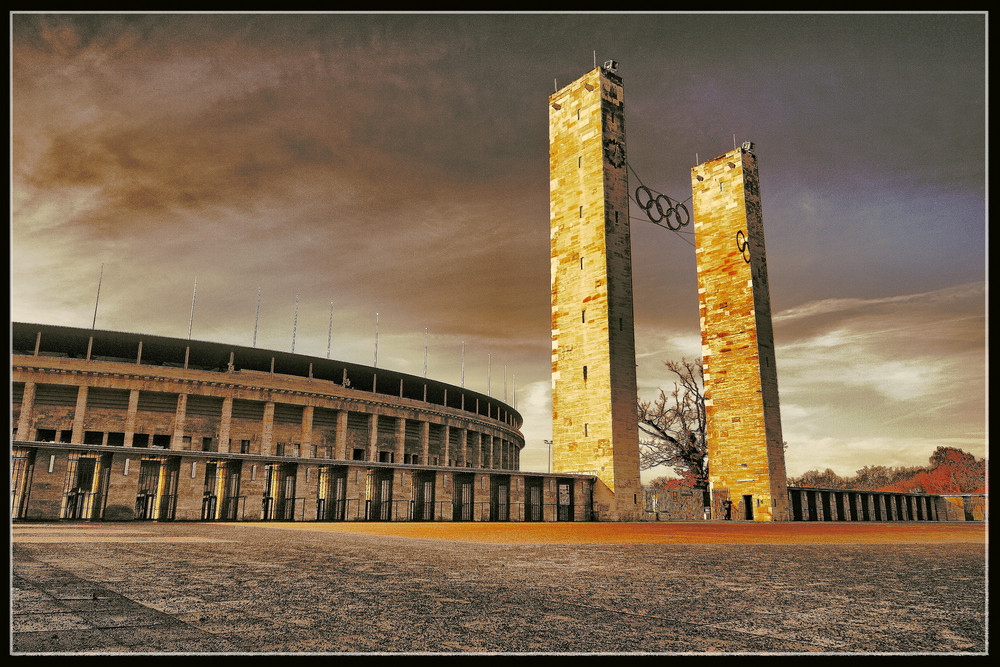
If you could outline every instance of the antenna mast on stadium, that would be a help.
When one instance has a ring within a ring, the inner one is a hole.
[[[196,294],[197,286],[197,278],[195,277],[193,293],[192,298],[192,303],[190,316],[189,323],[189,333],[188,338],[190,341],[191,337],[193,324],[193,318],[195,307]]]
[[[103,275],[103,268],[104,264],[102,263],[100,272],[98,288],[97,293],[97,297],[95,303],[95,308],[93,320],[92,325],[92,331],[96,326],[96,319],[100,292]]]

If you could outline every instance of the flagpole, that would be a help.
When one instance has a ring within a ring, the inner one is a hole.
[[[291,352],[294,353],[295,345],[295,340],[297,325],[297,316],[299,303],[299,299],[298,294],[296,294],[295,303],[295,307],[293,323],[293,332],[292,341]]]
[[[195,307],[196,294],[197,286],[197,278],[195,277],[194,285],[190,318],[189,323],[189,334],[188,338],[191,339],[192,330],[193,324],[193,318]]]
[[[95,307],[94,316],[92,324],[92,329],[96,328],[96,319],[99,301],[101,286],[103,275],[103,268],[104,264],[102,263],[100,272],[98,289],[97,292],[97,297],[95,303]]]
[[[332,301],[330,304],[330,318],[329,327],[328,340],[327,359],[329,359],[331,350],[332,333],[333,313],[334,308],[334,304]]]
[[[257,334],[259,317],[259,309],[260,303],[261,289],[259,286],[258,291],[257,302],[255,318],[255,322],[253,340],[253,347],[256,347]]]

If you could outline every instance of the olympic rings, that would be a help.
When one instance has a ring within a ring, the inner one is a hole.
[[[649,188],[643,185],[636,189],[635,200],[638,206],[643,209],[652,223],[667,227],[671,231],[676,231],[690,223],[690,214],[684,203],[675,203],[668,196],[658,193],[655,197]],[[676,224],[672,224],[672,219]]]
[[[736,235],[736,240],[737,248],[742,255],[746,263],[750,263],[751,259],[749,249],[749,245],[744,233],[743,230],[739,230]]]

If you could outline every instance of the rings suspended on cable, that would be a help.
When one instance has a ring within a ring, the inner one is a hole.
[[[751,263],[751,258],[749,245],[743,230],[739,230],[736,235],[736,242],[737,248],[743,257],[746,263]]]
[[[635,200],[638,206],[645,211],[648,218],[655,224],[666,227],[672,231],[676,231],[690,223],[690,214],[684,203],[674,201],[666,195],[654,192],[646,186],[640,185],[635,192]]]

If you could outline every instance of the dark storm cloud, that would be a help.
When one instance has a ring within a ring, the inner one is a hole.
[[[356,285],[402,297],[410,310],[438,309],[443,287],[458,286],[457,295],[445,301],[472,309],[445,328],[484,322],[482,304],[520,314],[509,289],[527,288],[523,278],[544,279],[544,259],[532,273],[506,265],[500,256],[520,235],[496,231],[510,229],[510,216],[523,215],[523,206],[495,193],[519,186],[524,178],[509,166],[487,179],[484,156],[503,167],[500,134],[481,120],[475,106],[496,107],[495,99],[473,99],[467,84],[452,91],[453,76],[443,67],[439,75],[416,78],[406,45],[387,41],[373,53],[346,46],[339,50],[324,43],[281,42],[279,35],[290,29],[282,20],[267,28],[256,24],[234,37],[223,20],[224,38],[195,46],[189,33],[166,48],[164,28],[144,30],[145,38],[129,37],[130,49],[115,48],[114,30],[89,27],[75,40],[65,36],[73,25],[56,30],[79,51],[98,50],[101,67],[91,68],[92,87],[104,91],[125,75],[132,79],[116,84],[127,96],[101,94],[92,99],[100,112],[52,135],[38,159],[25,161],[25,182],[41,191],[94,185],[99,191],[96,204],[65,221],[76,230],[111,239],[128,233],[146,238],[167,254],[184,257],[217,248],[219,239],[235,237],[245,244],[235,266],[283,265],[282,280],[315,281],[317,267],[334,266],[338,271],[324,279],[335,294],[356,290]],[[499,273],[509,274],[504,290],[498,289],[491,280]],[[178,78],[169,63],[177,60],[188,75]],[[419,51],[438,58],[443,48],[424,48]],[[539,179],[538,202],[544,206],[544,179]],[[183,237],[163,233],[165,227],[182,229]],[[220,220],[243,216],[225,230]],[[133,62],[141,56],[148,65],[139,72]],[[270,49],[275,41],[285,45],[280,54]],[[456,238],[479,239],[456,247]],[[65,116],[76,119],[75,109],[63,109]],[[182,18],[178,33],[191,22]]]

